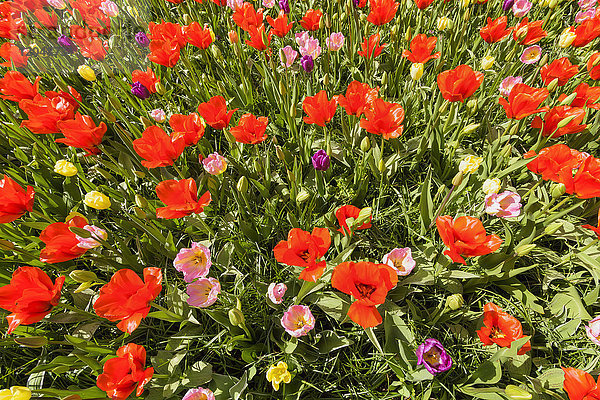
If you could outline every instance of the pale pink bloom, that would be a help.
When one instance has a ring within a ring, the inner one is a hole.
[[[222,156],[215,152],[206,157],[207,158],[202,159],[202,163],[204,168],[206,172],[212,175],[218,175],[222,173],[226,170],[227,166],[227,160]]]
[[[206,247],[196,242],[192,242],[192,248],[184,248],[180,250],[173,262],[175,269],[183,273],[185,282],[191,282],[197,278],[203,278],[207,276],[212,264],[210,250]]]
[[[397,273],[398,275],[403,276],[409,275],[415,267],[416,263],[412,257],[411,249],[407,247],[408,248],[396,248],[394,249],[383,257],[382,263],[386,264],[393,268]]]
[[[150,116],[157,122],[161,123],[165,121],[166,119],[166,114],[164,110],[162,109],[155,109],[150,112]]]
[[[48,3],[53,7],[57,9],[61,9],[61,10],[66,8],[66,1],[64,0],[48,0]]]
[[[237,8],[242,6],[244,2],[244,0],[227,0],[227,6],[228,6],[233,10],[235,11]]]
[[[327,38],[325,40],[327,46],[330,51],[338,51],[343,45],[345,40],[344,35],[340,32],[334,32]]]
[[[533,3],[528,0],[516,0],[513,4],[512,9],[513,12],[516,18],[521,18],[528,14],[532,7]]]
[[[118,16],[119,12],[119,11],[118,7],[116,3],[110,0],[105,0],[100,3],[99,9],[107,16],[110,17],[114,17]]]
[[[315,325],[315,319],[308,306],[298,305],[291,305],[284,314],[281,320],[281,324],[290,335],[294,337],[298,337],[306,335],[309,331],[313,329]]]
[[[271,8],[275,6],[275,0],[263,0],[262,5],[263,3],[263,7],[267,8]]]
[[[213,392],[209,389],[201,388],[203,387],[199,387],[197,388],[188,390],[184,396],[183,396],[182,400],[215,400],[215,396]]]
[[[579,7],[583,10],[587,10],[595,8],[597,1],[595,0],[579,0],[578,3]]]
[[[521,198],[519,194],[509,191],[505,191],[499,194],[493,192],[485,197],[485,212],[498,217],[505,218],[516,217],[520,215],[521,209]]]
[[[300,53],[303,57],[304,56],[308,55],[315,59],[321,54],[321,48],[317,39],[313,38],[308,31],[303,31],[295,34],[296,41],[299,47]]]
[[[82,228],[90,233],[92,237],[86,238],[82,237],[78,235],[75,235],[78,242],[77,247],[88,249],[92,249],[101,246],[101,244],[98,239],[106,241],[108,235],[105,230],[100,228],[93,225],[86,225]]]
[[[221,287],[219,281],[214,278],[211,277],[207,278],[201,278],[189,284],[186,291],[189,296],[187,303],[192,306],[196,307],[205,308],[210,306],[216,302],[218,294],[221,292]]]
[[[575,17],[575,21],[576,23],[580,23],[586,20],[594,18],[597,12],[594,8],[583,11],[578,11]]]
[[[513,76],[508,76],[502,81],[500,85],[499,90],[502,96],[508,97],[514,86],[518,84],[523,82],[523,81],[522,77],[518,76],[517,77]]]
[[[280,50],[280,59],[283,67],[288,68],[293,64],[298,55],[298,52],[294,50],[290,45],[286,46]]]
[[[540,60],[542,50],[540,46],[536,45],[532,45],[532,46],[527,47],[523,52],[520,58],[521,61],[525,64],[531,64],[535,63]]]
[[[600,316],[598,316],[590,321],[587,326],[585,326],[586,333],[589,339],[595,344],[600,345]]]
[[[287,289],[287,287],[284,283],[280,283],[276,284],[275,283],[271,283],[268,288],[267,293],[267,294],[269,298],[274,304],[278,304],[282,303],[283,299],[283,297]]]

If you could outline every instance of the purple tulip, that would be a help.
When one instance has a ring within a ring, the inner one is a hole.
[[[309,55],[305,55],[301,57],[300,63],[304,70],[309,73],[314,69],[314,64],[313,57]]]
[[[77,47],[75,43],[67,36],[66,35],[62,35],[57,38],[57,43],[68,53],[73,53],[77,51]]]
[[[358,6],[360,4],[360,0],[353,0],[353,2],[354,6]]]
[[[142,100],[147,98],[151,96],[149,91],[142,83],[138,82],[134,82],[131,89],[131,93]]]
[[[138,45],[145,48],[146,47],[148,47],[150,43],[150,41],[147,36],[144,32],[139,32],[135,34],[135,39]]]
[[[280,9],[284,11],[285,14],[289,14],[290,12],[289,0],[279,0],[279,5]]]
[[[330,158],[324,149],[319,149],[312,157],[312,161],[313,167],[317,170],[324,171],[328,169],[330,165]]]
[[[428,372],[434,375],[449,370],[452,366],[452,359],[447,353],[442,344],[437,340],[432,338],[428,338],[416,349],[417,360],[418,358],[417,365],[424,365]]]
[[[503,5],[502,7],[505,12],[509,11],[512,7],[514,3],[514,0],[504,0]]]

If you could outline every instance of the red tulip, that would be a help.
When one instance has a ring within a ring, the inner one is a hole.
[[[503,98],[499,98],[499,104],[502,105],[505,110],[507,118],[520,120],[526,117],[537,113],[546,112],[550,109],[546,107],[538,108],[545,100],[549,94],[547,87],[538,89],[530,87],[525,84],[518,84],[513,87],[510,93],[507,100]]]
[[[246,40],[246,44],[254,48],[259,51],[265,51],[270,44],[271,40],[272,32],[265,33],[265,27],[262,23],[258,28],[254,26],[250,26],[249,31],[250,39]],[[265,36],[266,38],[266,44],[265,41]]]
[[[600,80],[600,52],[597,52],[592,55],[588,61],[587,65],[587,69],[591,79],[596,80]]]
[[[500,347],[510,347],[513,341],[517,340],[523,337],[523,331],[521,323],[517,319],[505,312],[493,303],[487,303],[484,307],[484,325],[477,333],[482,343],[486,346],[496,344]],[[518,350],[517,354],[522,355],[531,350],[531,345],[529,341]]]
[[[563,388],[567,393],[570,400],[595,400],[600,399],[600,377],[598,383],[594,381],[593,377],[585,371],[573,368],[562,368],[564,372],[565,376],[563,384]]]
[[[13,8],[14,3],[8,1],[0,3],[0,37],[12,40],[17,40],[19,33],[26,37],[27,33],[27,30],[25,22],[21,17],[21,13],[17,9]]]
[[[98,316],[105,318],[112,322],[117,321],[121,321],[115,326],[122,331],[131,334],[139,325],[142,319],[146,317],[151,309],[150,304],[158,295],[162,289],[162,273],[160,268],[144,268],[143,274],[144,281],[133,271],[129,269],[120,269],[112,276],[111,280],[100,289],[99,296],[93,306],[95,311]]]
[[[114,400],[126,400],[135,390],[138,397],[143,393],[144,387],[152,378],[154,371],[152,367],[145,369],[146,357],[146,351],[142,346],[132,343],[130,343],[118,349],[116,358],[111,358],[104,363],[103,369],[103,373],[97,377],[97,386],[102,390],[106,392],[108,397]]]
[[[377,26],[386,24],[391,21],[394,17],[398,9],[399,3],[394,0],[370,0],[370,12],[367,18],[367,20]]]
[[[252,4],[248,2],[244,2],[241,6],[236,8],[233,14],[233,20],[235,24],[245,31],[249,31],[251,27],[257,28],[263,24],[263,15],[262,11],[257,12]]]
[[[418,9],[422,10],[426,8],[433,3],[434,0],[415,0],[415,4],[416,4]]]
[[[357,54],[368,59],[375,58],[381,54],[386,44],[380,45],[380,37],[379,33],[371,35],[367,39],[366,36],[364,40],[361,44],[361,50],[358,51]]]
[[[335,97],[328,101],[326,90],[322,90],[315,95],[306,97],[303,102],[303,110],[308,115],[304,118],[304,122],[308,124],[316,124],[323,127],[332,120],[337,108],[337,101]]]
[[[600,109],[600,103],[597,102],[600,97],[600,87],[591,87],[587,84],[582,82],[575,88],[573,92],[576,93],[576,97],[573,100],[570,105],[573,107],[585,107],[598,110]],[[561,102],[568,97],[566,94],[561,94],[557,100]]]
[[[586,124],[581,125],[585,117],[585,112],[582,108],[565,106],[558,106],[551,109],[545,116],[543,121],[539,116],[536,116],[531,123],[532,128],[541,130],[543,136],[550,136],[554,138],[567,134],[579,133],[584,130],[587,126]],[[560,122],[569,117],[574,117],[567,125],[560,128],[557,127]]]
[[[438,86],[445,100],[452,102],[460,101],[463,102],[472,95],[480,86],[483,81],[484,75],[480,72],[475,72],[469,65],[460,65],[454,69],[448,70],[440,73],[437,78]]]
[[[271,32],[277,36],[282,38],[286,36],[293,26],[294,22],[288,23],[288,17],[283,10],[280,10],[277,18],[275,19],[269,16],[266,17],[267,22],[272,26]]]
[[[38,76],[33,84],[21,73],[17,71],[7,71],[2,79],[0,79],[0,97],[3,99],[18,102],[25,99],[30,100],[34,99],[38,93],[41,77]]]
[[[79,257],[85,253],[88,249],[79,246],[80,242],[77,238],[75,233],[71,232],[68,228],[73,227],[84,228],[88,223],[83,217],[75,216],[65,223],[61,222],[50,224],[40,233],[40,240],[47,245],[40,253],[40,261],[50,263],[56,263],[71,260]]]
[[[177,158],[181,155],[185,147],[185,143],[183,138],[171,138],[164,130],[157,126],[150,126],[142,133],[142,137],[133,141],[133,147],[137,154],[144,159],[141,163],[147,168],[153,168],[172,165]]]
[[[359,216],[361,209],[352,205],[344,205],[336,210],[335,214],[337,221],[340,226],[341,227],[337,230],[345,235],[350,233],[350,228],[348,225],[346,220],[349,218],[353,218],[356,220]],[[370,217],[369,221],[354,229],[357,230],[361,230],[371,228],[371,221],[372,217]]]
[[[16,220],[27,212],[31,212],[33,208],[35,192],[32,186],[27,186],[27,190],[24,189],[8,176],[4,175],[4,178],[0,182],[0,198],[2,198],[2,202],[0,202],[0,223],[7,223]]]
[[[583,22],[575,29],[575,33],[576,37],[572,44],[573,47],[581,47],[585,46],[590,43],[598,37],[600,37],[600,15],[597,11],[595,18],[588,19]]]
[[[507,16],[503,16],[493,20],[488,17],[487,20],[487,25],[480,29],[480,36],[488,43],[495,43],[500,41],[504,39],[512,32],[513,28],[507,28]]]
[[[75,107],[65,99],[60,96],[55,97],[51,99],[38,94],[34,99],[24,99],[19,102],[19,107],[28,115],[28,119],[21,122],[21,127],[24,127],[37,134],[43,134],[56,133],[60,132],[58,125],[58,121],[69,120],[74,118]]]
[[[188,115],[178,114],[172,114],[169,120],[169,124],[173,130],[172,137],[174,141],[181,139],[184,141],[185,146],[196,145],[203,136],[205,131],[205,127],[200,117],[197,113],[192,113]]]
[[[64,276],[58,277],[54,284],[50,277],[43,271],[40,268],[28,266],[22,266],[13,272],[10,283],[0,288],[0,307],[12,313],[6,317],[9,324],[7,333],[11,334],[15,328],[22,324],[29,325],[40,321],[51,312],[52,308],[58,304],[61,294],[61,290],[65,280]]]
[[[274,254],[277,261],[289,265],[303,267],[304,269],[298,278],[306,281],[316,282],[322,275],[327,262],[323,260],[316,261],[324,257],[330,246],[331,242],[329,231],[325,228],[314,228],[311,234],[298,228],[292,228],[288,234],[287,241],[280,241],[273,249]]]
[[[148,56],[148,58],[151,62],[171,68],[176,65],[180,57],[180,47],[176,41],[156,41],[152,40],[150,44],[150,53]]]
[[[186,37],[187,42],[198,48],[203,49],[207,49],[214,40],[214,35],[206,23],[203,28],[198,22],[193,22],[184,29],[184,33]]]
[[[600,159],[589,155],[584,161],[575,174],[573,181],[573,190],[567,193],[574,193],[578,198],[585,199],[600,197]]]
[[[563,144],[558,144],[542,149],[537,155],[534,151],[530,151],[524,154],[525,159],[538,156],[527,164],[527,168],[531,171],[537,174],[541,174],[543,180],[550,180],[558,183],[562,183],[567,187],[567,192],[572,193],[574,189],[573,176],[573,170],[579,168],[585,158],[584,154]]]
[[[230,129],[230,133],[233,135],[237,142],[248,144],[255,144],[263,142],[268,137],[265,133],[268,123],[268,117],[257,117],[248,113],[242,116],[239,121],[237,126]]]
[[[448,256],[455,262],[467,264],[463,256],[471,257],[484,255],[492,253],[499,249],[503,241],[496,235],[487,235],[482,223],[478,218],[467,216],[462,216],[455,219],[449,216],[441,216],[436,219],[436,224],[439,234],[448,249],[443,253]]]
[[[558,86],[564,86],[568,81],[572,77],[576,75],[579,69],[577,65],[572,64],[567,57],[563,57],[543,66],[540,71],[541,76],[544,84],[547,85],[555,79],[558,79]]]
[[[206,122],[210,126],[218,130],[226,128],[229,124],[232,117],[237,108],[227,111],[227,106],[224,97],[220,96],[213,96],[208,102],[202,103],[198,106],[198,112]]]
[[[56,139],[55,142],[62,143],[72,147],[84,149],[88,153],[85,155],[99,154],[100,150],[96,147],[102,142],[103,137],[106,132],[107,128],[106,124],[102,121],[97,127],[92,118],[87,115],[83,116],[78,112],[74,120],[63,121],[59,121],[57,125],[60,131],[65,137],[65,138]]]
[[[308,9],[300,22],[301,26],[305,29],[309,31],[314,31],[319,29],[320,21],[323,15],[323,14],[320,10]]]
[[[186,43],[187,43],[185,33],[184,35],[183,27],[178,24],[163,21],[159,24],[152,22],[149,23],[149,30],[150,34],[148,35],[151,40],[152,41],[173,42],[181,48],[185,47]]]
[[[148,89],[151,94],[156,92],[156,84],[160,82],[160,80],[149,66],[146,71],[138,70],[134,70],[132,73],[132,82],[139,82]]]
[[[371,107],[365,110],[365,118],[361,119],[360,123],[360,127],[366,130],[370,133],[375,134],[382,135],[384,139],[396,138],[400,136],[403,130],[404,110],[400,104],[387,102],[379,98],[372,101]]]
[[[582,225],[582,228],[584,228],[592,230],[596,235],[599,240],[600,240],[600,208],[598,211],[597,226],[593,226],[588,224],[584,225]]]
[[[9,42],[6,42],[0,46],[0,57],[5,59],[7,61],[0,64],[2,67],[12,68],[13,64],[16,68],[23,67],[27,66],[27,62],[28,58],[27,54],[27,50],[21,52],[19,47]]]
[[[410,50],[403,50],[402,56],[406,58],[413,63],[420,63],[424,64],[428,61],[432,59],[438,59],[442,52],[438,52],[431,54],[435,48],[437,41],[437,37],[428,37],[423,34],[419,34],[412,39],[410,43]]]
[[[167,180],[160,183],[156,187],[156,192],[159,198],[167,206],[157,208],[156,213],[157,218],[172,219],[180,218],[195,213],[201,213],[207,205],[211,202],[211,194],[207,190],[198,201],[196,182],[191,178],[180,180]]]
[[[537,43],[547,36],[547,32],[543,30],[542,26],[544,22],[543,20],[536,21],[529,23],[528,19],[526,16],[521,22],[514,27],[513,32],[513,39],[521,45],[531,45]]]
[[[364,112],[377,97],[379,88],[371,88],[368,84],[357,81],[353,81],[348,85],[345,96],[340,94],[336,97],[339,104],[344,108],[348,115],[352,115],[361,116]]]

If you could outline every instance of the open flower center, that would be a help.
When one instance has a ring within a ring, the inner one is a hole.
[[[309,258],[310,258],[310,254],[308,250],[302,250],[298,255],[303,261],[308,262]]]
[[[403,272],[405,271],[405,269],[403,265],[403,260],[401,259],[394,259],[393,262],[395,268],[400,271]]]
[[[424,353],[423,358],[428,364],[434,367],[439,366],[441,359],[440,350],[436,347],[431,348],[431,349]]]
[[[361,295],[361,298],[369,298],[371,295],[376,289],[374,286],[366,284],[360,283],[359,283],[355,285],[357,289]]]
[[[507,336],[501,331],[499,327],[495,326],[491,329],[490,337],[496,339],[503,338]]]

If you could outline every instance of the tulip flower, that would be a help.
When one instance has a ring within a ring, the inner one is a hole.
[[[481,37],[488,43],[495,43],[500,41],[506,38],[512,32],[513,28],[507,28],[507,18],[505,15],[494,20],[488,17],[487,20],[487,25],[481,28],[479,32]]]
[[[568,393],[569,400],[591,400],[600,398],[600,382],[597,383],[591,375],[585,371],[573,368],[562,368],[565,374],[565,378],[563,384],[563,390]]]
[[[513,341],[520,339],[524,336],[521,323],[517,319],[505,312],[493,303],[487,303],[484,307],[484,325],[477,333],[482,343],[486,346],[496,344],[501,347],[510,347]],[[517,354],[522,355],[531,350],[531,345],[529,341],[519,349]]]
[[[495,252],[502,245],[502,240],[496,235],[487,235],[482,223],[479,219],[468,216],[462,216],[455,219],[449,216],[439,216],[436,221],[436,225],[441,238],[448,249],[443,252],[455,262],[467,264],[463,256],[469,257],[485,255]]]
[[[280,320],[287,333],[296,338],[307,335],[309,331],[313,329],[315,325],[315,319],[308,306],[298,305],[291,305]]]
[[[45,248],[40,252],[40,261],[50,263],[56,263],[71,260],[80,257],[88,250],[79,246],[80,243],[75,233],[71,232],[70,227],[84,228],[88,224],[86,220],[79,216],[74,216],[65,223],[59,222],[48,225],[40,234],[40,240],[46,244]]]
[[[177,255],[173,263],[174,268],[178,271],[184,273],[184,281],[188,283],[192,282],[195,278],[203,278],[207,276],[210,270],[212,263],[210,250],[206,247],[197,242],[191,242],[191,248],[182,248]]]
[[[37,77],[33,84],[21,73],[17,71],[7,71],[2,79],[0,79],[0,98],[11,101],[18,102],[25,99],[30,100],[34,99],[38,93],[41,77]]]
[[[114,400],[125,400],[129,395],[135,391],[138,398],[143,393],[144,387],[151,379],[155,370],[151,367],[145,369],[146,357],[146,350],[141,346],[134,343],[130,343],[125,346],[121,347],[117,350],[117,357],[107,360],[104,364],[102,374],[98,375],[97,380],[97,386],[102,390],[106,392],[108,397]]]
[[[3,179],[0,182],[0,197],[2,198],[2,202],[0,202],[0,223],[6,223],[14,221],[23,215],[27,212],[31,212],[33,208],[35,193],[34,188],[28,185],[26,190],[8,176],[4,175]]]
[[[410,248],[406,247],[407,248],[396,248],[391,251],[384,256],[382,262],[383,264],[387,264],[395,270],[399,276],[406,276],[410,274],[415,267],[416,263],[412,257],[412,252]]]
[[[321,90],[315,95],[306,97],[303,102],[303,109],[307,115],[304,119],[304,122],[308,124],[316,124],[323,127],[333,119],[337,106],[337,99],[328,100],[326,90]]]
[[[330,246],[331,242],[331,238],[329,232],[326,228],[314,228],[311,233],[302,230],[298,228],[294,228],[289,231],[288,236],[286,241],[280,241],[273,249],[274,255],[277,261],[286,264],[304,268],[298,279],[315,282],[320,278],[326,265],[325,260],[316,261],[324,257]]]
[[[435,48],[437,41],[437,37],[428,37],[423,34],[418,34],[410,41],[410,51],[405,49],[401,55],[413,63],[419,63],[423,64],[432,59],[436,59],[440,58],[441,52],[432,53]]]
[[[500,97],[499,103],[504,108],[507,118],[520,120],[526,117],[534,114],[548,111],[547,107],[538,108],[545,100],[548,96],[549,92],[547,88],[536,89],[524,84],[516,84],[509,93],[508,100]]]
[[[284,297],[286,290],[287,292],[287,286],[283,283],[271,283],[268,288],[267,291],[267,295],[271,301],[275,304],[281,304],[283,301],[283,295]]]
[[[337,221],[340,226],[341,227],[337,230],[345,235],[350,233],[350,229],[347,224],[347,219],[352,218],[356,220],[360,216],[361,209],[358,208],[352,205],[344,205],[336,210],[335,214]],[[372,216],[369,216],[369,221],[362,224],[362,225],[353,229],[357,230],[361,230],[371,228],[371,222]]]
[[[205,192],[198,200],[196,182],[192,178],[180,180],[167,180],[160,183],[156,186],[156,192],[159,198],[167,206],[156,208],[156,214],[157,218],[174,219],[179,218],[196,213],[201,213],[204,209],[212,200],[210,192]]]
[[[217,130],[225,129],[229,124],[232,117],[237,108],[232,110],[227,111],[227,106],[224,97],[220,96],[213,96],[208,102],[202,103],[198,106],[198,113],[203,117],[207,124]]]
[[[155,168],[165,166],[173,165],[174,161],[181,155],[185,147],[184,138],[180,137],[175,138],[171,138],[164,130],[157,126],[150,126],[142,132],[142,137],[133,141],[133,147],[137,154],[144,159],[140,162],[147,168]]]
[[[268,381],[272,383],[273,389],[277,391],[281,383],[290,383],[291,379],[291,374],[289,373],[287,364],[281,361],[276,365],[271,365],[268,370],[266,376]]]
[[[576,65],[571,64],[571,63],[567,57],[563,57],[543,66],[540,71],[540,74],[545,85],[547,85],[555,79],[558,79],[558,86],[563,86],[567,83],[569,79],[577,74],[579,67]]]
[[[240,118],[238,125],[230,129],[231,135],[235,138],[237,142],[248,144],[255,144],[263,142],[268,136],[265,134],[268,123],[268,117],[257,117],[249,113],[246,113]]]
[[[431,374],[435,375],[448,370],[452,367],[452,360],[441,343],[437,339],[429,338],[424,341],[418,348],[416,352],[417,358],[417,365],[423,365]]]
[[[186,292],[188,295],[187,303],[194,307],[205,308],[210,306],[215,303],[221,290],[221,285],[217,279],[211,277],[207,278],[200,278],[189,284],[188,284]]]
[[[460,65],[454,69],[445,71],[440,73],[437,78],[438,86],[445,100],[452,102],[460,101],[463,102],[472,95],[480,86],[483,81],[484,75],[480,72],[473,71],[471,67],[467,65]]]

